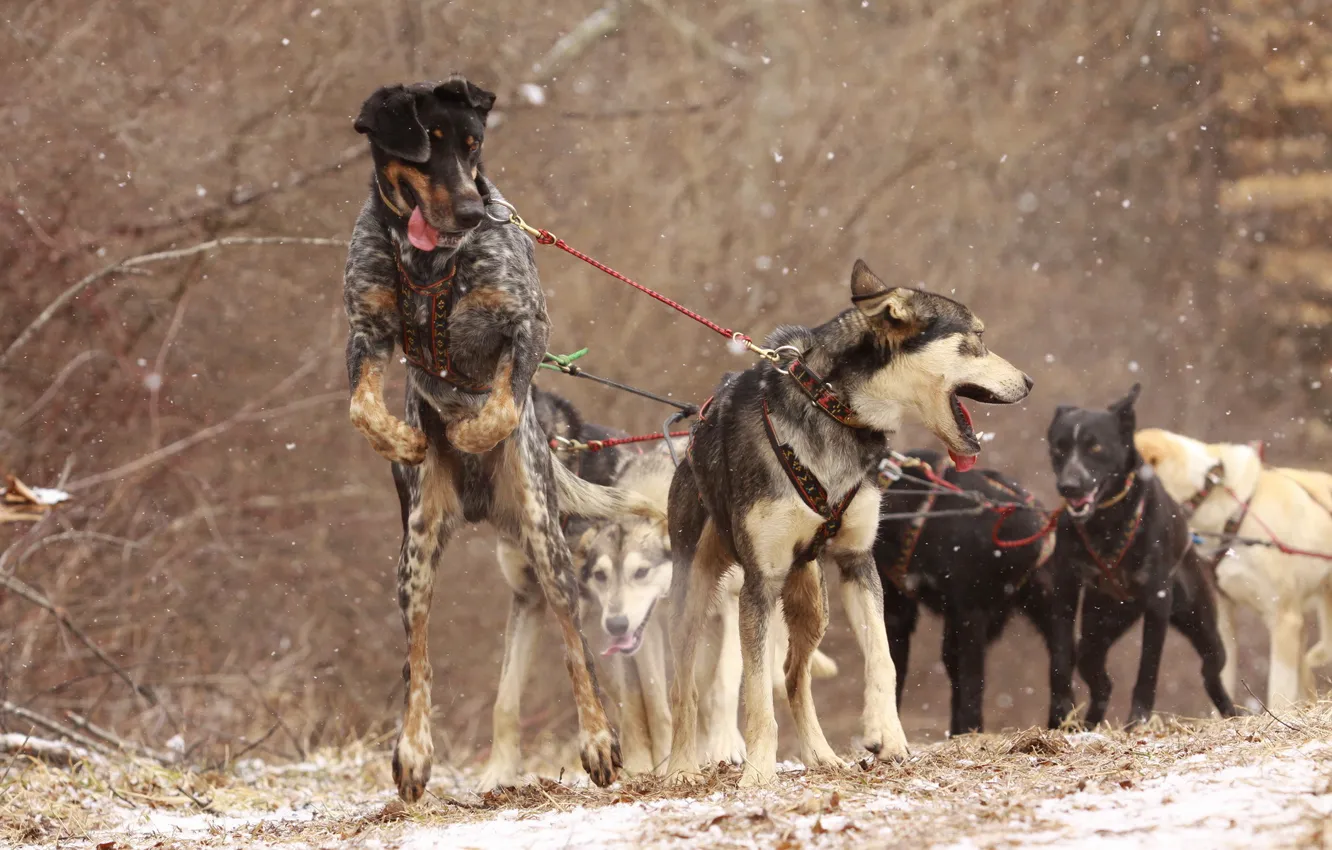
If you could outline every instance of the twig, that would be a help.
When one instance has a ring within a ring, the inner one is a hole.
[[[281,716],[266,698],[258,684],[247,670],[243,675],[249,681],[260,701],[290,740],[303,760],[308,759],[308,751],[287,725]]]
[[[1246,681],[1241,679],[1241,682],[1252,698],[1257,702],[1266,714],[1289,730],[1297,733],[1302,731],[1299,727],[1293,726],[1280,718],[1273,712],[1268,707],[1252,690],[1248,685]]]
[[[716,59],[737,69],[747,71],[754,69],[759,64],[757,60],[717,41],[701,27],[658,0],[638,0],[643,4],[662,17],[685,39],[692,42],[705,53]]]
[[[9,713],[40,727],[66,738],[91,751],[103,754],[110,754],[111,750],[105,745],[42,715],[5,700],[0,702],[0,713]]]
[[[0,369],[52,319],[57,312],[90,286],[107,276],[149,264],[184,258],[219,248],[240,245],[304,245],[346,247],[346,240],[320,237],[224,237],[211,240],[188,247],[135,256],[111,264],[86,276],[65,290],[36,317],[0,355]]]
[[[555,75],[567,64],[580,55],[601,38],[618,28],[625,8],[628,4],[626,0],[612,0],[594,11],[555,42],[548,52],[532,66],[532,74],[538,79],[547,79]]]
[[[157,752],[146,747],[124,739],[109,731],[98,726],[79,714],[71,711],[66,711],[66,717],[72,725],[91,734],[123,751],[132,753],[165,764],[175,761],[175,759],[163,753]]]
[[[216,811],[212,807],[212,800],[205,802],[201,800],[189,791],[181,784],[178,784],[174,787],[198,806],[203,811],[212,812]]]
[[[93,754],[88,750],[63,742],[48,740],[20,734],[0,734],[0,752],[7,752],[11,754],[10,764],[21,755],[64,766],[92,758]],[[4,775],[0,777],[0,783],[8,774],[8,767]]]
[[[79,367],[85,363],[105,353],[99,350],[89,350],[81,353],[69,361],[54,378],[45,392],[26,410],[22,413],[7,427],[11,430],[17,430],[23,426],[57,395],[65,380]]]
[[[92,651],[95,656],[118,675],[136,694],[152,706],[158,705],[158,700],[151,690],[137,683],[126,670],[109,657],[68,615],[63,609],[55,605],[39,592],[13,576],[0,575],[0,584],[31,603],[48,611],[70,632]]]
[[[40,539],[26,549],[18,557],[11,572],[17,570],[33,553],[46,546],[56,543],[74,540],[84,540],[109,544],[129,548],[135,548],[141,545],[134,541],[100,532],[78,531],[69,531],[48,536]]]

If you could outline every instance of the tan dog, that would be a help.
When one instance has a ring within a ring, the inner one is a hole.
[[[1235,604],[1247,605],[1260,613],[1271,636],[1267,704],[1278,709],[1313,694],[1312,670],[1332,660],[1332,560],[1284,553],[1274,546],[1243,541],[1277,542],[1300,551],[1332,554],[1332,475],[1316,471],[1267,467],[1253,446],[1234,444],[1210,444],[1159,429],[1143,429],[1134,438],[1140,455],[1154,468],[1170,495],[1191,513],[1190,526],[1204,537],[1199,551],[1215,561],[1219,589],[1218,625],[1228,654],[1222,680],[1233,697],[1237,680],[1237,649],[1233,621]],[[1320,641],[1306,653],[1304,648],[1305,611],[1313,606],[1320,621]]]

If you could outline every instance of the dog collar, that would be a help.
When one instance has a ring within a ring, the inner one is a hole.
[[[796,356],[782,371],[794,379],[796,383],[815,405],[836,421],[848,427],[862,429],[867,427],[856,414],[853,409],[840,398],[831,384],[807,366],[801,358]]]
[[[392,212],[396,215],[402,218],[406,218],[407,214],[402,212],[388,197],[382,187],[377,169],[374,176],[376,188],[381,200],[388,208]]]
[[[1129,474],[1126,480],[1125,485],[1119,493],[1103,502],[1097,504],[1095,507],[1097,510],[1112,507],[1125,499],[1135,484],[1137,475],[1136,470]]]
[[[1087,531],[1082,523],[1073,523],[1073,527],[1080,538],[1085,550],[1091,558],[1100,574],[1102,589],[1121,601],[1125,601],[1131,598],[1131,594],[1121,576],[1120,567],[1137,538],[1141,527],[1145,511],[1146,495],[1139,499],[1123,541],[1113,559],[1108,561],[1097,552]],[[1129,491],[1127,487],[1114,501],[1119,501]],[[1131,488],[1132,476],[1129,483]]]
[[[1192,496],[1180,503],[1186,518],[1190,517],[1215,490],[1224,483],[1224,462],[1218,461],[1205,474],[1203,487]]]

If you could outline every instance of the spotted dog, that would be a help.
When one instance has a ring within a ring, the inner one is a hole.
[[[398,597],[409,645],[404,672],[407,705],[391,765],[400,796],[410,803],[420,798],[430,775],[433,747],[429,722],[432,675],[428,657],[427,625],[435,578],[448,541],[462,522],[488,521],[523,553],[526,565],[514,583],[513,610],[549,604],[559,624],[577,705],[582,761],[595,783],[612,783],[621,760],[616,734],[607,720],[591,654],[578,628],[578,586],[559,521],[559,511],[601,518],[629,513],[660,517],[659,512],[638,494],[591,486],[555,463],[529,400],[530,382],[546,348],[550,325],[530,239],[516,228],[487,218],[486,208],[502,196],[481,171],[486,119],[496,97],[458,76],[443,82],[388,86],[375,91],[364,103],[353,127],[368,137],[374,164],[369,194],[354,227],[345,270],[344,300],[350,328],[346,351],[352,397],[349,415],[376,451],[390,460],[401,507],[403,538],[398,569]],[[387,410],[381,387],[396,344],[407,366],[406,414],[401,421]],[[506,664],[513,662],[515,635],[506,633]]]
[[[786,688],[799,739],[801,758],[807,766],[843,764],[824,738],[813,704],[809,662],[827,627],[827,603],[822,564],[841,572],[844,606],[865,658],[863,744],[881,759],[901,759],[908,751],[895,703],[895,673],[885,630],[881,583],[871,551],[878,526],[880,495],[873,474],[888,450],[888,439],[911,414],[940,438],[963,467],[973,463],[980,447],[961,397],[1005,405],[1026,398],[1032,383],[1022,372],[985,348],[982,323],[964,305],[933,293],[886,285],[859,261],[851,274],[851,307],[820,327],[780,327],[766,343],[782,355],[780,368],[766,362],[724,379],[692,432],[689,458],[675,471],[668,503],[673,563],[671,644],[677,672],[672,683],[673,745],[668,772],[686,783],[697,778],[697,692],[692,675],[703,621],[719,581],[734,563],[744,571],[739,605],[747,759],[740,784],[755,786],[775,778],[777,737],[767,647],[769,620],[780,599],[790,637],[785,669]]]

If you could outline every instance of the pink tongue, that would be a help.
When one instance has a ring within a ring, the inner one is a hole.
[[[974,467],[978,457],[974,455],[961,455],[949,449],[949,455],[955,466],[960,472],[964,472],[968,471]],[[959,399],[958,403],[967,421],[968,426],[972,426],[972,419],[969,411]]]
[[[436,248],[439,232],[425,220],[420,207],[414,208],[408,223],[408,234],[409,240],[414,247],[423,251],[432,251]]]
[[[609,646],[603,651],[602,656],[604,657],[629,651],[634,647],[634,635],[631,633],[618,638]]]

